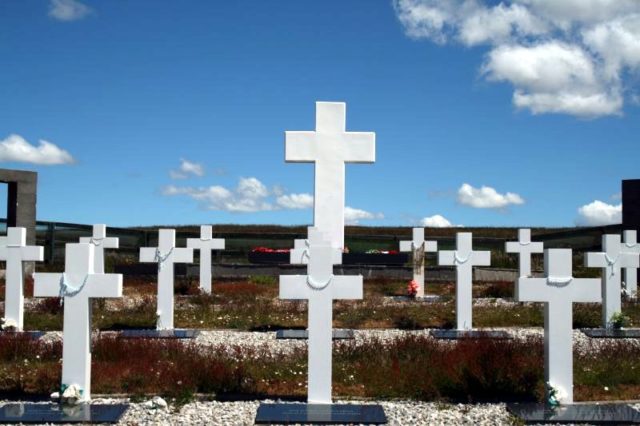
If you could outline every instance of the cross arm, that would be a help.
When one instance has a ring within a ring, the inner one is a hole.
[[[405,252],[413,251],[412,250],[412,241],[400,241],[400,251]]]
[[[26,246],[21,248],[22,261],[43,261],[44,257],[44,248],[40,246]]]
[[[284,299],[301,300],[308,299],[310,290],[306,283],[307,276],[303,275],[281,275],[279,278],[279,298]]]
[[[344,161],[354,163],[371,163],[375,162],[376,155],[375,146],[375,132],[346,132],[345,134],[344,148],[345,152]]]
[[[584,262],[586,267],[607,267],[608,265],[607,261],[605,257],[605,253],[599,252],[591,252],[585,253]]]
[[[62,274],[58,273],[33,273],[34,281],[34,297],[58,297],[60,292],[60,279],[62,278]]]
[[[363,277],[359,275],[357,276],[334,276],[330,285],[332,293],[332,298],[335,299],[358,300],[363,298]]]
[[[109,298],[122,297],[122,274],[91,274],[87,279],[86,288],[87,296],[93,298]]]
[[[473,265],[484,266],[489,266],[491,263],[491,252],[489,251],[475,251],[473,252],[472,253],[472,261]]]
[[[178,263],[193,263],[193,248],[173,248],[173,262]]]
[[[439,251],[438,254],[438,264],[441,265],[454,265],[455,251],[445,250],[443,251]]]
[[[317,155],[314,148],[316,144],[316,132],[308,131],[285,131],[285,162],[315,162]]]
[[[621,252],[619,256],[620,260],[620,265],[621,267],[625,267],[638,268],[640,265],[640,257],[638,254],[634,253],[629,253]]]
[[[92,241],[101,241],[95,246],[100,246],[104,248],[119,248],[119,238],[115,237],[107,237],[97,240],[92,237],[80,237],[79,242],[82,243],[92,243]]]
[[[156,252],[157,248],[153,247],[144,247],[140,248],[140,254],[139,258],[140,262],[157,262],[156,256]]]
[[[548,295],[550,289],[547,285],[547,278],[534,278],[520,277],[517,282],[518,288],[516,293],[518,302],[548,302],[549,298]]]

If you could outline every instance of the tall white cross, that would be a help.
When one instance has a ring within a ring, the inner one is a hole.
[[[6,268],[5,281],[6,285],[5,294],[5,321],[13,323],[17,331],[23,331],[24,315],[24,274],[22,264],[25,261],[42,261],[44,253],[41,246],[26,246],[26,228],[20,227],[9,227],[7,231],[7,237],[2,237],[4,242],[0,241],[0,260],[6,261]]]
[[[413,280],[416,281],[419,287],[416,296],[420,297],[424,297],[424,266],[425,252],[437,252],[437,241],[424,241],[424,228],[412,228],[412,241],[400,241],[400,251],[405,252],[412,252],[413,260]]]
[[[106,224],[94,224],[92,235],[91,237],[81,237],[79,243],[89,243],[95,246],[94,254],[94,269],[95,273],[104,273],[104,248],[119,248],[119,238],[115,237],[106,237]]]
[[[285,161],[290,162],[315,162],[314,205],[314,226],[327,235],[332,246],[340,249],[344,249],[345,176],[345,163],[375,163],[375,132],[346,132],[346,103],[316,102],[316,131],[285,131]]]
[[[519,277],[518,284],[517,302],[544,302],[545,362],[545,380],[554,388],[559,391],[559,402],[569,404],[573,402],[573,367],[572,304],[576,302],[600,302],[600,279],[578,279],[572,277],[572,249],[545,249],[544,254],[544,260],[545,278],[537,278]]]
[[[157,318],[157,322],[156,326],[158,330],[170,329],[174,329],[174,263],[189,263],[193,262],[193,249],[189,248],[175,248],[175,237],[176,233],[174,229],[159,229],[158,247],[146,247],[140,248],[140,262],[153,262],[158,264],[158,275]]]
[[[531,276],[531,257],[532,253],[543,253],[543,243],[539,242],[531,242],[531,229],[518,229],[518,241],[505,243],[505,251],[508,253],[519,253],[519,277],[526,277]]]
[[[313,240],[308,250],[310,258],[307,268],[307,275],[288,275],[280,276],[280,299],[287,299],[308,300],[308,403],[331,404],[332,362],[332,301],[338,299],[363,299],[363,276],[333,276],[333,251],[336,249],[327,242],[318,243]]]
[[[225,250],[225,241],[226,240],[212,237],[212,226],[203,225],[201,228],[200,238],[187,238],[187,248],[196,249],[200,251],[200,289],[207,294],[211,294],[212,290],[211,281],[212,283],[211,252],[213,250]]]
[[[308,227],[307,234],[307,239],[298,239],[294,240],[294,248],[290,250],[290,264],[308,264],[309,258],[309,249],[312,242],[322,242],[327,240],[323,233],[314,227]],[[342,251],[334,247],[332,261],[332,265],[338,265],[342,263]]]
[[[82,390],[82,400],[87,401],[91,399],[91,319],[90,298],[109,298],[122,297],[122,274],[97,274],[93,271],[95,246],[87,243],[66,244],[65,257],[65,273],[34,273],[34,297],[64,297],[62,389],[75,384]]]
[[[637,241],[637,232],[634,230],[625,230],[623,233],[623,252],[628,253],[634,253],[640,257],[640,245]],[[625,283],[628,296],[635,297],[637,296],[637,268],[631,267],[625,267],[623,270],[623,279]]]
[[[602,246],[603,252],[597,252],[585,253],[585,267],[602,267],[602,322],[604,328],[612,328],[612,316],[617,313],[621,313],[621,268],[631,267],[638,268],[640,259],[637,254],[622,251],[624,246],[621,242],[620,235],[612,234],[602,235]]]
[[[486,266],[490,265],[491,257],[490,251],[472,251],[472,233],[456,233],[456,251],[439,251],[438,254],[439,265],[451,265],[456,266],[456,306],[457,330],[472,330],[472,290],[473,266]]]

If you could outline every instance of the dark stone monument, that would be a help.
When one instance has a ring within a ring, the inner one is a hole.
[[[627,424],[635,424],[640,423],[640,412],[635,410],[627,404],[574,404],[552,408],[545,404],[527,403],[521,404],[507,404],[507,410],[513,415],[523,420],[525,424],[543,424],[547,423],[558,424],[608,424],[612,425]]]
[[[453,340],[462,339],[512,339],[511,335],[505,331],[499,330],[466,330],[444,329],[438,329],[436,330],[432,330],[430,333],[434,338],[439,339]]]
[[[315,404],[293,403],[276,403],[274,404],[261,404],[258,409],[255,421],[255,424],[384,424],[388,422],[382,406],[378,405],[342,404]]]
[[[640,179],[631,179],[627,180],[622,180],[622,217],[623,229],[628,230],[635,230],[640,232]]]
[[[106,404],[83,404],[72,406],[65,406],[57,404],[47,403],[10,403],[0,406],[0,423],[25,424],[36,424],[101,423],[117,423],[128,408],[127,404],[108,405]]]
[[[37,178],[38,176],[36,172],[5,169],[0,169],[0,182],[8,184],[7,211],[7,227],[23,227],[27,229],[27,245],[35,245],[36,239],[36,213],[37,191]]]
[[[171,329],[167,330],[145,329],[132,329],[128,330],[123,330],[119,336],[123,338],[138,338],[161,339],[187,339],[196,338],[199,334],[199,330],[187,329]]]
[[[281,340],[287,339],[300,340],[304,340],[308,339],[308,330],[304,329],[284,329],[276,331],[276,339]],[[354,334],[353,330],[345,329],[334,329],[332,335],[333,340],[341,340],[354,339]]]
[[[640,338],[640,329],[613,329],[597,328],[595,329],[581,329],[582,333],[591,338]]]

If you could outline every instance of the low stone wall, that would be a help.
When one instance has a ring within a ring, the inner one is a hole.
[[[213,266],[213,278],[245,278],[251,276],[263,275],[272,276],[302,274],[306,273],[306,265],[265,265],[243,264],[219,264]],[[333,269],[337,275],[361,275],[365,278],[387,278],[403,280],[411,280],[413,275],[412,268],[408,267],[372,265],[338,265]],[[475,267],[474,272],[474,281],[515,281],[518,274],[517,270],[494,268]],[[455,268],[442,266],[433,266],[425,268],[425,282],[453,282],[456,278]],[[187,276],[198,276],[200,268],[196,265],[189,265],[187,269]]]

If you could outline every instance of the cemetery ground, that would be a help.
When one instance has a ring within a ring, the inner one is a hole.
[[[278,300],[278,284],[276,277],[258,276],[245,280],[214,281],[213,295],[199,294],[197,279],[176,279],[176,327],[204,330],[195,340],[120,339],[114,331],[130,328],[155,328],[155,277],[127,277],[124,286],[125,297],[119,300],[93,301],[93,326],[94,330],[92,387],[95,394],[125,395],[141,400],[158,394],[170,398],[179,406],[198,397],[222,399],[304,398],[306,394],[307,349],[305,341],[275,341],[273,331],[282,328],[305,328],[307,321],[306,302]],[[474,282],[474,327],[508,328],[516,338],[508,340],[465,340],[456,342],[435,340],[425,328],[455,328],[454,283],[427,284],[427,293],[441,295],[437,302],[422,302],[405,299],[406,281],[378,279],[365,281],[365,296],[363,301],[338,301],[334,303],[334,328],[356,329],[356,340],[334,342],[333,392],[335,399],[361,398],[383,400],[396,398],[435,402],[440,404],[478,402],[541,401],[544,394],[543,371],[542,304],[513,302],[513,282]],[[62,313],[59,298],[32,300],[32,282],[27,279],[25,329],[49,331],[43,338],[32,340],[21,336],[0,335],[0,397],[15,399],[46,396],[60,384],[61,339]],[[574,330],[575,399],[579,401],[636,400],[640,394],[640,371],[635,362],[640,356],[640,346],[632,339],[591,339]],[[597,304],[575,304],[573,328],[597,328],[601,320],[601,306]],[[631,327],[640,325],[640,303],[625,301],[622,307]]]

